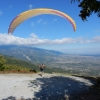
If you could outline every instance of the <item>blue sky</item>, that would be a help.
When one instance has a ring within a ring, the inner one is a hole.
[[[0,0],[0,45],[8,44],[7,45],[11,44],[22,45],[29,45],[37,47],[46,49],[55,50],[63,52],[70,54],[100,54],[100,18],[98,18],[96,14],[92,14],[88,19],[88,21],[83,22],[79,16],[80,8],[78,8],[78,3],[73,3],[71,4],[70,0],[15,0]],[[8,33],[8,28],[12,20],[19,14],[27,10],[33,9],[37,9],[35,8],[48,8],[58,10],[67,14],[72,18],[73,18],[76,23],[77,29],[76,27],[76,32],[73,31],[73,28],[69,21],[61,17],[54,15],[40,15],[29,19],[20,24],[15,30],[13,34],[14,35],[9,36]]]

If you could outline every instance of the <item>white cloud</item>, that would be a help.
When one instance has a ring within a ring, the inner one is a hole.
[[[38,23],[40,23],[44,20],[41,19],[40,18],[37,22]]]
[[[29,9],[32,9],[33,7],[34,6],[30,4],[29,7]]]
[[[33,27],[34,26],[34,22],[31,22],[31,26]]]
[[[54,18],[56,19],[53,19],[52,23],[56,22],[58,19]]]
[[[100,33],[100,29],[97,30],[93,32],[97,34],[98,33]]]
[[[48,22],[48,20],[44,20],[43,23],[45,26]]]
[[[41,24],[45,25],[49,22],[46,20],[40,19],[36,22],[39,24],[41,23]]]
[[[3,13],[0,9],[0,15],[4,14]]]
[[[78,37],[80,38],[68,38],[56,39],[50,42],[52,43],[59,44],[63,44],[76,43],[90,43],[90,40],[82,38],[83,37]]]
[[[48,22],[49,21],[44,21],[43,23],[45,26]]]
[[[7,8],[12,8],[12,5],[11,5]]]
[[[11,35],[5,34],[0,33],[0,45],[14,44],[17,45],[48,45],[59,44],[63,44],[78,43],[100,43],[100,36],[92,38],[93,39],[85,39],[81,37],[77,38],[65,38],[52,40],[46,39],[39,39],[37,35],[33,33],[31,34],[29,38],[22,38]]]
[[[100,36],[97,36],[93,38],[91,42],[94,42],[92,43],[97,42],[99,43],[100,41]]]

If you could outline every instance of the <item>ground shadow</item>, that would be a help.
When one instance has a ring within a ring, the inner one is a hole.
[[[12,96],[7,97],[9,98],[1,99],[4,100],[16,100],[16,98]]]
[[[69,96],[74,95],[81,92],[86,91],[89,89],[89,84],[84,83],[86,82],[81,82],[68,77],[56,76],[54,76],[50,78],[45,77],[43,78],[38,78],[34,81],[31,81],[29,85],[29,87],[33,87],[34,89],[38,86],[39,86],[41,87],[39,92],[35,92],[34,94],[35,98],[37,98],[41,100],[62,100],[60,99],[64,100],[69,97]]]
[[[43,77],[43,75],[41,79],[41,77],[36,79],[37,80],[31,80],[28,85],[29,89],[30,87],[34,90],[36,90],[38,86],[39,88],[40,86],[40,90],[39,91],[35,91],[33,94],[33,96],[35,96],[34,98],[30,98],[24,99],[24,98],[21,100],[69,100],[71,99],[67,99],[70,97],[77,94],[82,92],[84,91],[88,91],[89,87],[90,87],[89,84],[88,84],[84,82],[82,82],[78,80],[78,81],[72,78],[60,76],[54,76],[47,78],[49,77]],[[16,98],[11,96],[12,98],[10,100],[16,100]],[[5,99],[1,99],[4,100],[9,100],[9,98],[11,97],[9,97]]]
[[[87,79],[91,81],[95,81],[94,82],[99,78],[100,78],[100,77],[97,77],[93,76],[95,77],[91,76],[83,76],[75,75],[71,75],[73,76],[82,78]]]

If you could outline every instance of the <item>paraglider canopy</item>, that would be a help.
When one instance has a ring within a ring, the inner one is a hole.
[[[76,26],[75,22],[71,17],[64,13],[60,11],[52,9],[40,8],[39,8],[37,9],[28,10],[20,14],[14,18],[10,24],[9,28],[8,29],[8,34],[12,34],[17,26],[24,21],[32,17],[43,14],[51,14],[55,15],[60,16],[68,20],[70,20],[68,21],[72,24],[74,32],[76,30]]]

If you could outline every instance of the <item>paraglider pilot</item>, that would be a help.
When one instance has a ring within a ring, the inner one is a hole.
[[[40,74],[38,74],[42,76],[43,74],[45,65],[43,64],[42,64],[38,66],[40,70]]]

